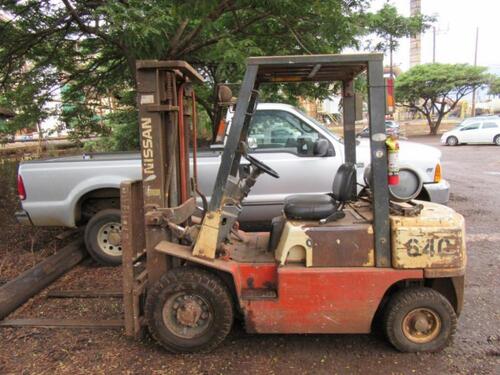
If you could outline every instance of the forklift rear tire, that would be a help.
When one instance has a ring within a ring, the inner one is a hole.
[[[449,301],[440,293],[429,288],[421,287],[404,289],[398,292],[392,297],[387,306],[384,320],[385,332],[392,345],[401,352],[432,352],[439,351],[447,345],[455,333],[457,324],[457,316]]]
[[[84,237],[86,248],[93,259],[101,265],[110,266],[119,266],[122,262],[121,227],[121,213],[119,209],[104,209],[95,214],[87,223],[85,229]]]
[[[148,292],[145,307],[145,313],[149,330],[153,338],[169,351],[175,353],[207,352],[212,350],[222,342],[230,332],[233,321],[233,309],[231,296],[223,281],[216,276],[204,270],[193,267],[178,267],[167,272]]]

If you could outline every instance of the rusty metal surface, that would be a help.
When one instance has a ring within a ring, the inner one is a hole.
[[[246,300],[263,300],[276,299],[277,295],[276,290],[264,288],[256,288],[252,289],[243,289],[241,295],[241,299]]]
[[[264,232],[246,233],[242,231],[239,231],[239,238],[235,238],[229,243],[222,245],[222,249],[229,258],[238,262],[247,263],[274,263],[274,253],[267,250],[270,235],[269,232]]]
[[[170,106],[178,104],[172,100],[176,92],[174,72],[160,71],[154,68],[148,68],[148,62],[137,62],[137,69],[139,117],[143,188],[144,214],[154,210],[159,207],[168,207],[169,203],[166,194],[168,190],[165,168],[173,168],[167,150],[167,143],[170,138],[170,133],[176,129],[175,124],[177,112],[171,112],[151,111],[149,107],[153,105],[165,105]],[[145,227],[145,238],[147,253],[147,265],[151,283],[156,282],[167,269],[167,261],[164,257],[151,251],[154,245],[161,240],[170,238],[167,232],[158,228]],[[172,126],[167,127],[165,123]]]
[[[155,251],[164,254],[170,255],[178,258],[187,260],[213,268],[222,270],[228,272],[232,273],[234,265],[233,262],[228,262],[223,260],[215,259],[210,259],[197,256],[193,256],[190,246],[183,245],[175,243],[168,241],[160,241],[155,247]]]
[[[400,228],[394,236],[393,248],[395,255],[393,258],[393,264],[395,268],[457,268],[461,266],[463,262],[462,255],[462,238],[460,229],[438,230],[434,227],[428,227],[424,228]]]
[[[424,269],[424,277],[427,278],[443,278],[460,276],[464,276],[465,274],[465,266],[461,266],[463,267],[451,268],[430,268]]]
[[[268,288],[275,288],[277,284],[277,266],[275,262],[263,263],[255,262],[241,263],[228,259],[217,258],[215,259],[209,259],[196,256],[193,255],[189,246],[174,243],[167,241],[161,241],[155,248],[156,251],[179,258],[214,269],[229,273],[233,276],[236,292],[240,297],[242,289]]]
[[[194,197],[191,197],[183,203],[177,207],[169,208],[164,211],[166,220],[172,222],[176,224],[180,224],[185,222],[195,213],[196,209],[196,202]]]
[[[333,54],[329,55],[305,55],[252,57],[247,59],[247,64],[254,64],[259,66],[258,76],[257,79],[261,82],[289,82],[312,81],[343,81],[352,79],[361,72],[367,69],[369,62],[377,61],[381,60],[381,54],[366,54],[336,55]]]
[[[140,320],[140,310],[139,306],[140,296],[135,296],[135,290],[139,281],[137,280],[139,269],[134,266],[135,262],[140,259],[144,252],[145,247],[144,226],[144,218],[142,185],[142,181],[123,181],[120,188],[121,195],[120,199],[121,205],[122,239],[122,245],[123,249],[122,256],[123,290],[124,319],[125,329],[125,335],[132,337],[138,337],[141,335],[140,331],[137,327],[141,327]]]
[[[373,317],[386,290],[397,281],[408,279],[421,279],[423,275],[421,270],[398,270],[383,268],[310,268],[295,266],[287,266],[278,268],[278,299],[274,300],[242,301],[242,306],[245,316],[246,330],[250,332],[263,333],[366,333],[370,332]]]
[[[247,332],[273,333],[369,333],[373,316],[384,294],[390,286],[399,281],[408,279],[413,280],[423,278],[423,270],[400,270],[371,267],[318,267],[288,266],[278,267],[276,263],[239,263],[229,259],[205,259],[192,255],[190,247],[172,243],[164,240],[156,246],[155,250],[231,274],[234,281],[236,294],[245,317]]]
[[[351,224],[353,225],[331,226],[322,226],[308,227],[305,232],[312,242],[312,267],[371,267],[375,265],[374,260],[374,247],[373,230],[371,224]]]
[[[458,317],[461,313],[463,308],[464,301],[465,281],[465,276],[459,276],[451,278],[457,300],[456,312]]]
[[[149,69],[163,69],[167,70],[180,69],[195,83],[203,83],[204,79],[192,66],[185,61],[175,60],[164,61],[160,60],[140,60],[136,62],[136,67],[138,70]]]
[[[170,222],[176,224],[180,224],[186,222],[195,212],[197,208],[195,198],[191,197],[182,204],[178,206],[169,208],[157,208],[153,211],[149,211],[145,216],[146,224],[149,225],[160,225],[166,222]]]
[[[392,259],[393,267],[399,268],[448,269],[459,269],[465,267],[466,258],[465,247],[465,233],[463,217],[448,207],[428,202],[421,202],[425,206],[419,216],[413,217],[391,216],[392,246]]]

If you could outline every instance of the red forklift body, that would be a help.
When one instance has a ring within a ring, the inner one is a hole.
[[[392,285],[402,280],[420,279],[424,276],[421,270],[399,270],[379,268],[309,268],[305,270],[300,266],[284,266],[277,269],[278,290],[278,296],[276,300],[268,299],[256,300],[244,299],[240,302],[245,314],[246,331],[250,332],[267,333],[370,333],[374,315],[384,295]],[[253,273],[249,272],[247,276],[252,277]]]

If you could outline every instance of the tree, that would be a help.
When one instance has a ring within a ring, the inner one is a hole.
[[[62,86],[70,84],[70,91],[84,93],[86,103],[105,95],[119,96],[126,90],[132,91],[136,88],[135,73],[136,59],[184,59],[196,67],[206,79],[210,86],[198,89],[198,100],[213,120],[215,91],[213,87],[222,82],[235,82],[241,79],[246,57],[253,55],[272,55],[340,52],[343,48],[357,45],[359,36],[365,34],[371,13],[365,12],[368,4],[366,0],[326,0],[322,1],[284,0],[209,0],[201,1],[167,0],[63,0],[56,2],[49,0],[4,1],[0,9],[10,15],[11,20],[0,26],[2,37],[0,48],[0,91],[16,90],[26,71],[25,62],[30,61],[30,68],[61,72],[57,85]],[[264,91],[264,95],[287,95],[291,93],[314,97],[325,96],[329,87],[310,85],[306,87],[288,87],[274,92]],[[124,110],[133,111],[127,104]]]
[[[471,93],[474,88],[478,88],[488,83],[490,77],[486,72],[486,67],[473,66],[466,64],[443,64],[435,63],[433,64],[425,64],[416,66],[399,76],[395,84],[396,102],[400,105],[422,113],[427,120],[431,134],[436,134],[444,116],[456,107],[457,103],[465,96]]]
[[[38,154],[42,149],[42,143],[44,136],[41,125],[44,120],[54,114],[54,108],[50,105],[53,97],[54,83],[56,73],[45,68],[39,69],[31,69],[27,72],[23,74],[25,81],[17,83],[15,90],[10,90],[0,96],[0,106],[11,109],[15,109],[15,116],[6,123],[7,127],[3,133],[12,134],[19,130],[24,129],[35,130],[38,134]]]
[[[489,85],[489,95],[491,95],[495,96],[500,95],[500,77],[496,76],[493,76]]]
[[[422,15],[421,14],[410,17],[405,17],[399,14],[395,6],[386,3],[377,13],[368,14],[367,31],[374,34],[380,38],[377,42],[376,38],[368,44],[371,49],[385,52],[389,51],[390,66],[391,78],[392,76],[393,61],[392,57],[393,53],[398,47],[400,38],[413,36],[424,31],[430,27],[430,22],[434,21],[433,17]]]

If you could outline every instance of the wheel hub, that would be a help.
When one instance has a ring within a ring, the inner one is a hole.
[[[103,252],[111,256],[122,256],[121,235],[121,223],[117,222],[108,222],[101,227],[98,232],[97,237],[97,241],[99,246]]]
[[[164,322],[171,332],[180,337],[185,338],[191,338],[199,336],[205,332],[212,323],[213,315],[207,302],[201,297],[197,295],[181,292],[170,296],[164,304],[162,313]]]
[[[112,230],[111,230],[108,236],[108,239],[109,243],[115,246],[117,246],[121,244],[121,234],[119,230],[114,229]]]
[[[417,343],[426,343],[431,341],[436,338],[441,330],[441,319],[437,313],[430,309],[424,308],[420,308],[410,311],[404,318],[402,326],[404,335],[411,341]]]
[[[176,313],[176,317],[179,322],[184,325],[191,327],[195,327],[197,324],[201,316],[203,311],[201,305],[197,301],[193,300],[188,300],[178,307]]]

